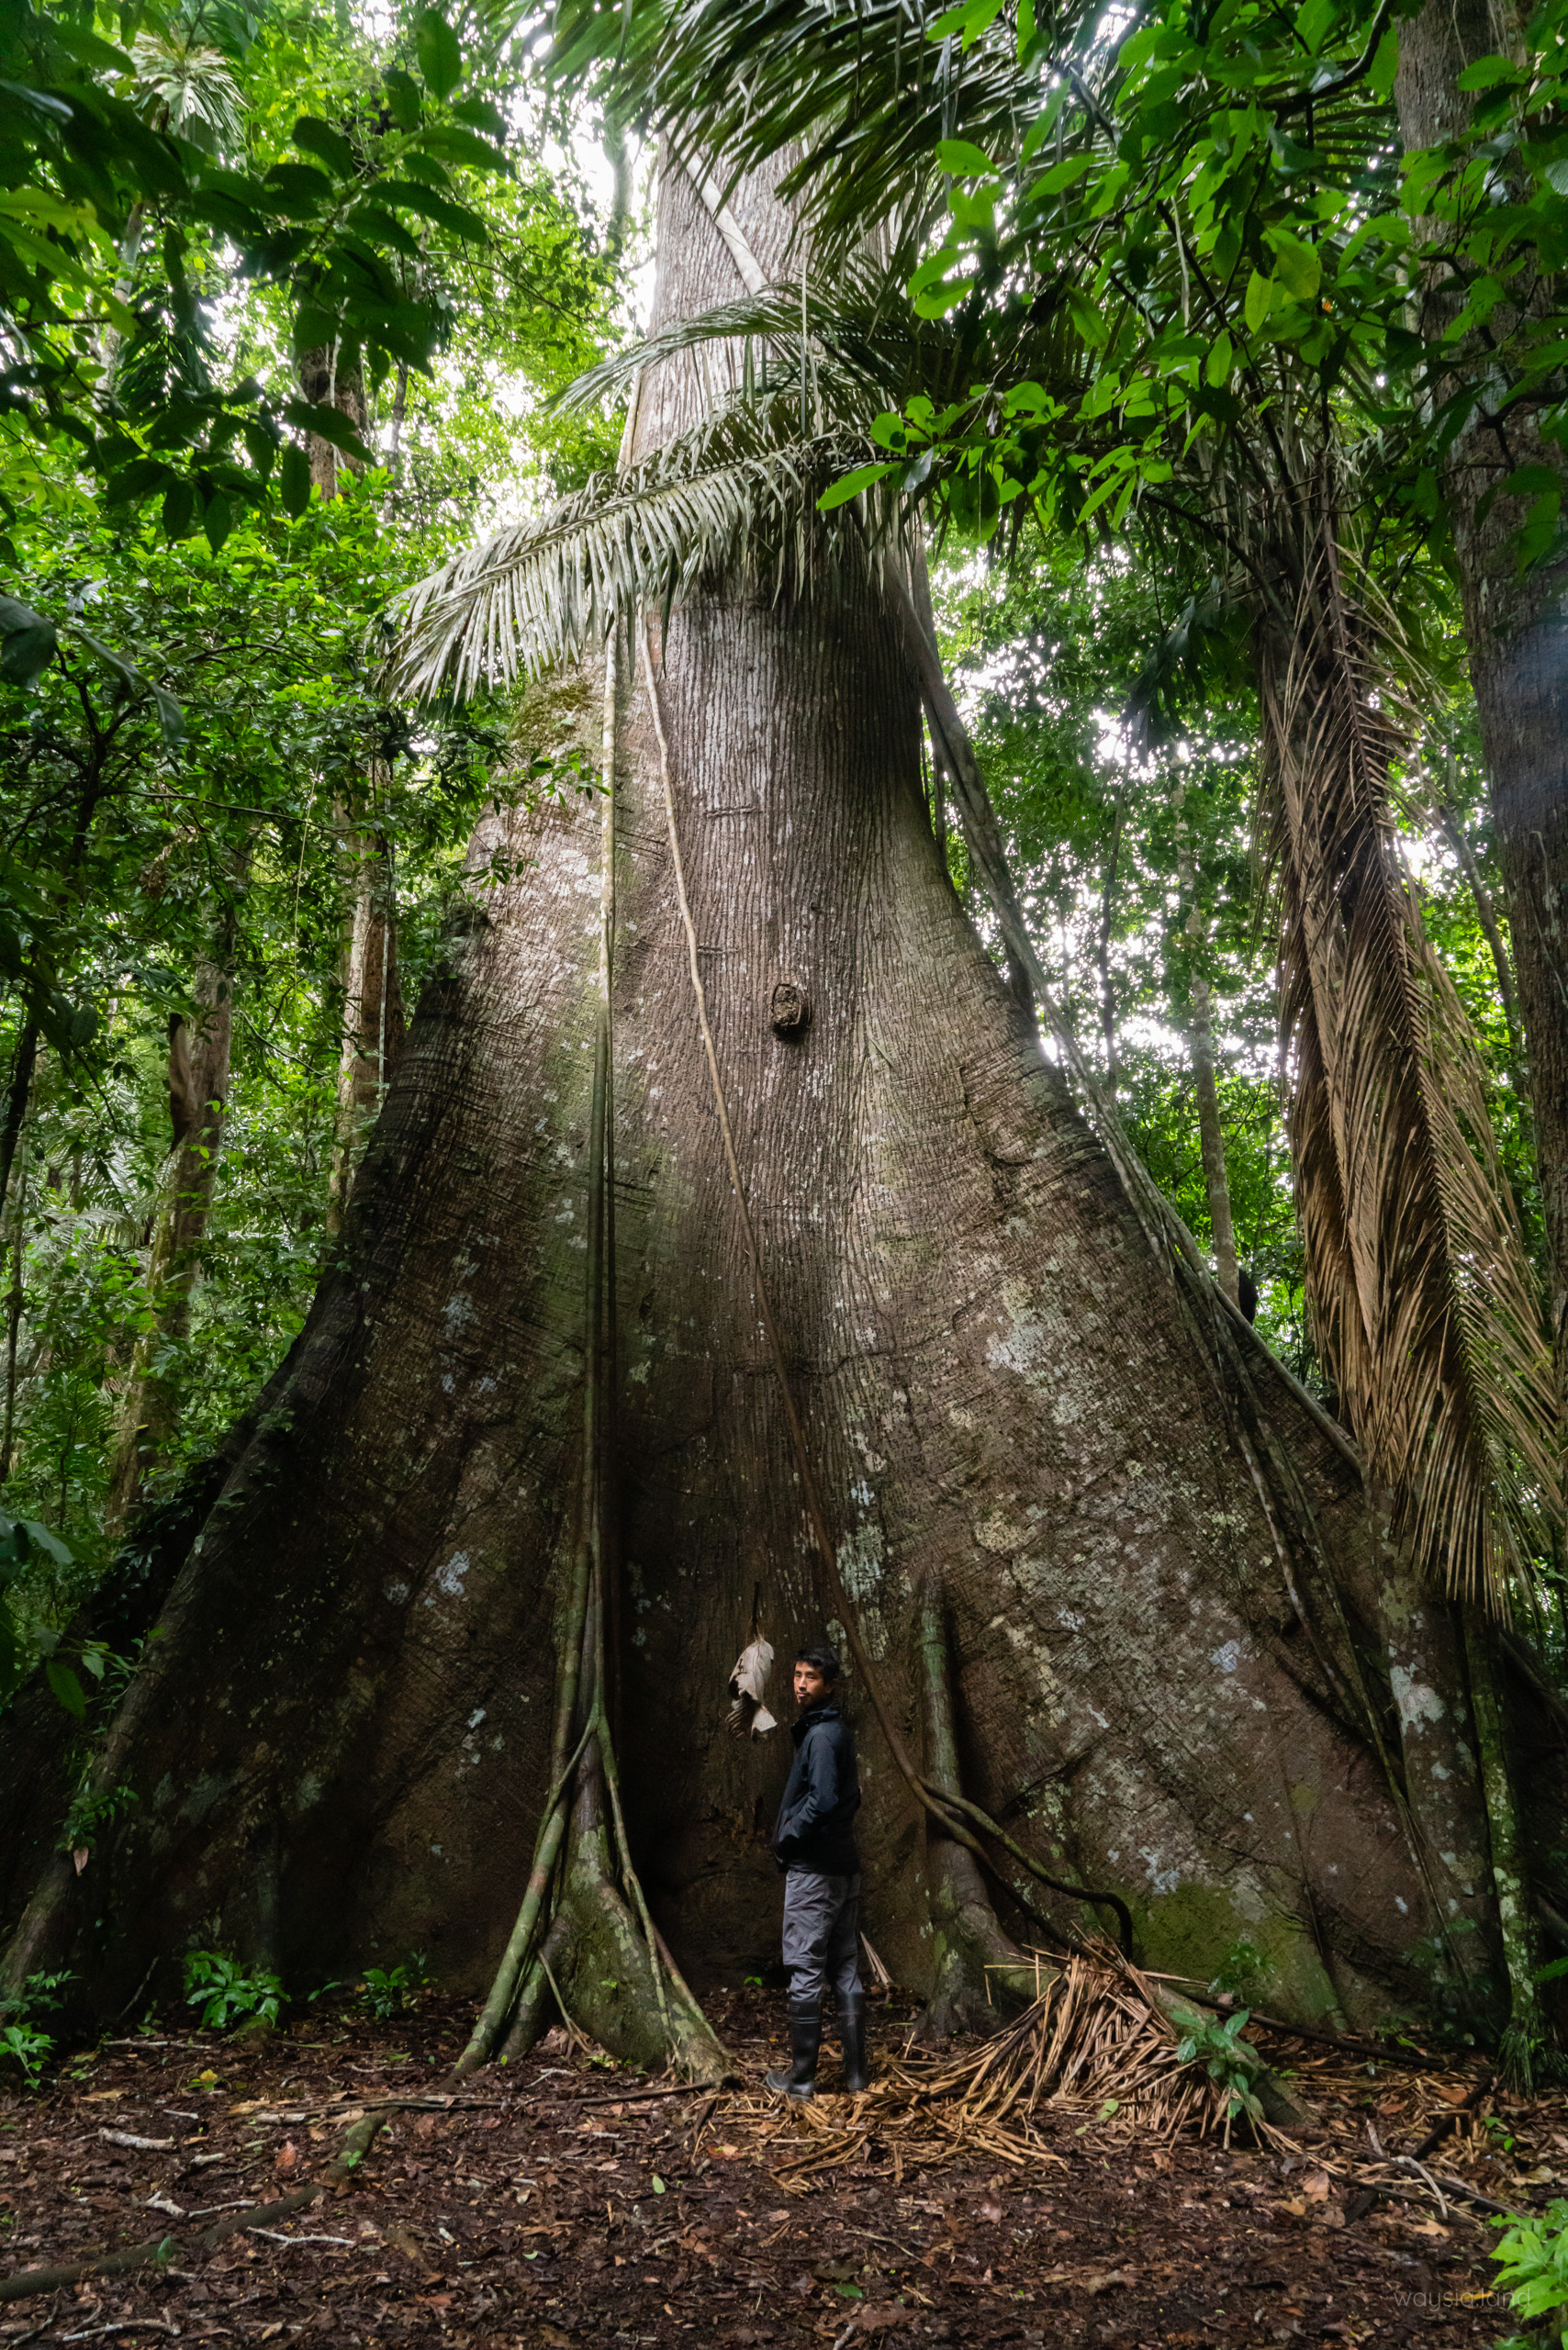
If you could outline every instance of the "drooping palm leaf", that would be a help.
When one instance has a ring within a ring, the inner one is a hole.
[[[906,290],[917,256],[904,244],[889,260],[854,255],[831,272],[808,271],[804,285],[779,285],[671,322],[642,342],[609,358],[577,379],[561,397],[562,407],[586,406],[616,395],[637,372],[708,342],[749,342],[767,354],[760,380],[754,362],[752,397],[768,400],[767,369],[775,387],[799,381],[802,312],[812,370],[828,414],[842,425],[868,426],[879,413],[922,395],[938,408],[983,382],[999,400],[1015,383],[1038,382],[1067,401],[1087,390],[1091,365],[1085,346],[1070,330],[1068,311],[1054,289],[1012,308],[996,305],[972,319],[965,315],[922,318]]]
[[[447,688],[460,695],[568,663],[604,634],[619,614],[655,605],[666,610],[702,576],[737,566],[771,580],[775,589],[833,574],[850,543],[873,552],[896,517],[890,502],[872,492],[859,512],[818,518],[815,502],[827,484],[879,453],[859,436],[843,430],[802,437],[797,402],[782,396],[766,407],[734,401],[643,464],[617,476],[597,476],[540,520],[504,529],[417,585],[403,600],[400,640],[388,680],[394,688],[424,698]]]
[[[1325,501],[1307,549],[1294,632],[1261,631],[1267,817],[1281,917],[1282,1025],[1294,1059],[1289,1126],[1316,1333],[1375,1484],[1394,1494],[1398,1522],[1436,1579],[1501,1611],[1541,1550],[1544,1526],[1561,1511],[1556,1389],[1527,1250],[1495,1147],[1478,1047],[1450,980],[1424,934],[1418,899],[1396,843],[1392,768],[1408,746],[1394,680],[1399,652],[1393,622],[1342,547],[1331,502]]]
[[[857,249],[872,200],[879,218],[924,217],[943,185],[935,152],[941,140],[961,136],[1001,156],[1013,153],[1042,87],[1038,71],[1020,72],[1013,10],[973,46],[926,38],[938,12],[914,0],[563,0],[557,11],[554,65],[564,78],[579,80],[597,70],[612,79],[622,104],[635,104],[678,156],[722,156],[725,193],[742,173],[773,158],[794,155],[779,192],[796,205],[821,254]],[[1080,20],[1064,14],[1059,33],[1065,48],[1076,39]]]

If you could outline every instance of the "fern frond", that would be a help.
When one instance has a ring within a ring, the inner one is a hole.
[[[598,475],[539,521],[510,526],[417,584],[401,601],[399,642],[389,669],[389,688],[427,699],[445,689],[461,696],[571,663],[624,612],[655,605],[665,611],[703,576],[732,569],[771,580],[774,594],[836,569],[850,544],[872,556],[900,522],[892,501],[873,493],[823,519],[815,504],[826,485],[880,453],[857,434],[840,430],[801,437],[796,402],[781,397],[767,408],[735,401],[623,476]]]

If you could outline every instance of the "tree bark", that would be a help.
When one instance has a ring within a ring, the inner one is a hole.
[[[13,1275],[6,1300],[6,1319],[4,1427],[0,1438],[0,1484],[10,1475],[15,1428],[18,1369],[17,1359],[20,1325],[25,1304],[24,1276],[26,1237],[27,1163],[25,1155],[17,1188],[14,1238],[12,1242]]]
[[[837,1568],[901,1736],[927,1715],[922,1612],[938,1578],[965,1789],[1053,1866],[1126,1899],[1146,1964],[1210,1976],[1239,1939],[1264,1951],[1274,2011],[1369,2020],[1429,2003],[1429,1904],[1403,1816],[1332,1657],[1353,1637],[1379,1703],[1373,1550],[1357,1474],[1319,1421],[1261,1358],[1245,1404],[1218,1383],[1166,1267],[964,914],[938,857],[920,786],[919,698],[903,627],[868,579],[807,601],[732,580],[703,586],[672,614],[658,671],[672,796],[718,1063],[807,1447],[837,1536]],[[546,1793],[580,1491],[592,1071],[602,1029],[598,814],[551,806],[486,820],[471,852],[478,872],[502,853],[520,878],[467,899],[398,1062],[305,1333],[221,1471],[91,1780],[134,1789],[80,1880],[57,1874],[10,1945],[10,1975],[63,1953],[107,2012],[197,1930],[241,1954],[273,1935],[286,1979],[301,1984],[387,1949],[425,1948],[452,1988],[484,1988],[511,1932]],[[627,1830],[656,1921],[697,1987],[764,1964],[777,1948],[779,1883],[751,1824],[777,1797],[784,1755],[724,1735],[728,1678],[756,1592],[779,1646],[822,1634],[829,1612],[730,1188],[678,916],[653,715],[639,669],[618,732],[612,1283],[619,1366],[613,1468],[628,1628],[618,1656]],[[902,1982],[936,1987],[924,1818],[868,1722],[861,1731],[868,1931]],[[734,291],[734,261],[688,183],[665,182],[656,321]],[[646,2055],[646,2000],[626,2016],[587,1941],[551,1937],[551,1974],[600,2039]],[[526,720],[599,755],[603,692],[594,676],[552,682]],[[1308,1499],[1322,1557],[1289,1554],[1243,1415]],[[661,439],[704,391],[685,360],[644,389],[642,430]],[[732,203],[772,269],[788,224],[765,190],[743,185]],[[38,1760],[0,1730],[0,1800],[12,1817],[32,1803]],[[773,990],[788,979],[809,999],[809,1022],[775,1033]],[[1041,1897],[1063,1937],[1084,1922],[1080,1904]],[[973,1963],[946,1991],[984,1997]],[[11,1860],[11,1916],[28,1887]]]
[[[188,1336],[191,1296],[197,1280],[222,1147],[232,1043],[232,979],[230,956],[221,953],[199,966],[195,987],[196,1023],[171,1017],[168,1069],[172,1141],[155,1210],[147,1287],[153,1324],[135,1343],[120,1412],[118,1438],[104,1516],[111,1539],[122,1528],[178,1424],[180,1381],[164,1361],[165,1352]]]
[[[329,1234],[339,1233],[360,1145],[377,1115],[405,1037],[406,1023],[398,977],[394,860],[390,842],[375,826],[357,823],[344,811],[341,812],[342,858],[349,892],[342,950],[342,1024],[338,1080],[336,1136],[326,1222]]]
[[[1211,990],[1205,968],[1209,925],[1198,901],[1196,868],[1185,811],[1178,820],[1178,878],[1189,909],[1183,927],[1189,961],[1186,988],[1187,1025],[1198,1112],[1201,1152],[1217,1280],[1222,1292],[1235,1304],[1239,1299],[1238,1262],[1227,1174],[1226,1150],[1215,1082]]]
[[[366,444],[370,423],[369,401],[358,357],[344,358],[338,344],[325,344],[301,354],[298,372],[303,397],[314,404],[337,408],[348,420],[361,442]],[[357,475],[360,465],[320,434],[311,432],[306,436],[312,487],[326,499],[337,496],[342,468]]]
[[[1520,576],[1511,542],[1529,500],[1495,494],[1517,466],[1545,464],[1560,472],[1556,449],[1543,442],[1530,410],[1495,418],[1485,387],[1450,452],[1444,487],[1455,539],[1468,647],[1507,910],[1534,1109],[1538,1168],[1551,1270],[1551,1326],[1560,1366],[1568,1370],[1568,559],[1559,552]],[[1395,92],[1403,143],[1408,151],[1459,138],[1467,129],[1473,99],[1458,86],[1465,67],[1517,41],[1520,19],[1511,7],[1499,14],[1484,0],[1428,0],[1418,15],[1402,24]],[[1428,328],[1440,329],[1455,297],[1441,288],[1439,260],[1427,302]],[[1426,223],[1429,237],[1441,238],[1440,223]]]

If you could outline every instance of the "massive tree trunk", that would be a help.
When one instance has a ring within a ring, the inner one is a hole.
[[[1275,2009],[1368,2020],[1433,2001],[1435,1919],[1370,1722],[1391,1697],[1376,1632],[1376,1540],[1345,1450],[1258,1349],[1246,1393],[1227,1388],[1117,1179],[966,919],[938,855],[920,789],[919,700],[903,635],[868,581],[801,601],[712,582],[675,610],[655,671],[697,949],[752,1219],[839,1565],[893,1723],[1067,1882],[1122,1895],[1147,1962],[1211,1976],[1238,1942],[1257,1952]],[[95,1784],[133,1789],[81,1877],[56,1865],[10,1946],[13,1975],[65,1952],[106,2010],[190,1941],[274,1953],[294,1982],[420,1945],[450,1985],[483,1988],[512,1927],[547,1786],[559,1638],[577,1541],[600,937],[599,810],[580,804],[487,820],[472,854],[521,878],[468,899],[411,1028],[352,1197],[342,1249],[286,1366],[144,1573],[162,1626],[95,1760]],[[779,1743],[725,1736],[726,1680],[754,1611],[783,1656],[828,1618],[775,1365],[760,1326],[694,1012],[646,672],[621,645],[615,778],[613,1485],[623,1582],[605,1596],[631,1843],[659,1927],[698,1985],[753,1968],[777,1948],[779,1884],[761,1838],[786,1766]],[[868,1932],[899,1977],[965,2012],[994,1936],[980,1878],[935,1850],[859,1692]],[[734,263],[687,181],[666,183],[658,316],[732,291]],[[0,1749],[13,1917],[52,1834],[26,1739]],[[601,687],[589,676],[535,698],[539,747],[601,743]],[[604,2040],[642,2047],[582,1966],[575,1994],[558,1944],[556,1975]],[[644,393],[644,439],[667,431],[698,380],[676,369]],[[734,200],[770,268],[783,240],[778,210],[744,188]],[[1062,1934],[1098,1920],[1064,1894],[1040,1895]],[[788,981],[810,1015],[776,1030],[776,991]]]
[[[1455,537],[1466,634],[1507,910],[1535,1116],[1538,1165],[1551,1278],[1551,1318],[1559,1365],[1568,1371],[1568,622],[1564,619],[1568,563],[1560,549],[1520,576],[1513,540],[1531,500],[1497,493],[1516,468],[1544,465],[1560,474],[1557,449],[1541,439],[1532,408],[1495,416],[1495,364],[1476,353],[1481,390],[1450,453],[1444,485]],[[1487,0],[1429,0],[1418,15],[1402,25],[1395,91],[1404,146],[1418,150],[1463,136],[1474,100],[1458,85],[1465,68],[1518,40],[1521,20],[1513,9],[1494,10]],[[1439,333],[1462,298],[1436,254],[1426,325]],[[1427,229],[1439,248],[1443,224],[1428,220]]]

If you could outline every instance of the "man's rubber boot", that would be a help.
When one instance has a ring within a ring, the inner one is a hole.
[[[814,2006],[790,2006],[789,2027],[791,2064],[790,2072],[771,2071],[766,2076],[766,2084],[770,2091],[800,2101],[814,2098],[814,2082],[822,2033],[822,2011],[820,2003]]]
[[[865,1997],[863,1992],[839,1996],[837,2002],[838,2023],[842,2053],[845,2091],[853,2094],[864,2091],[869,2085],[865,2040]]]

